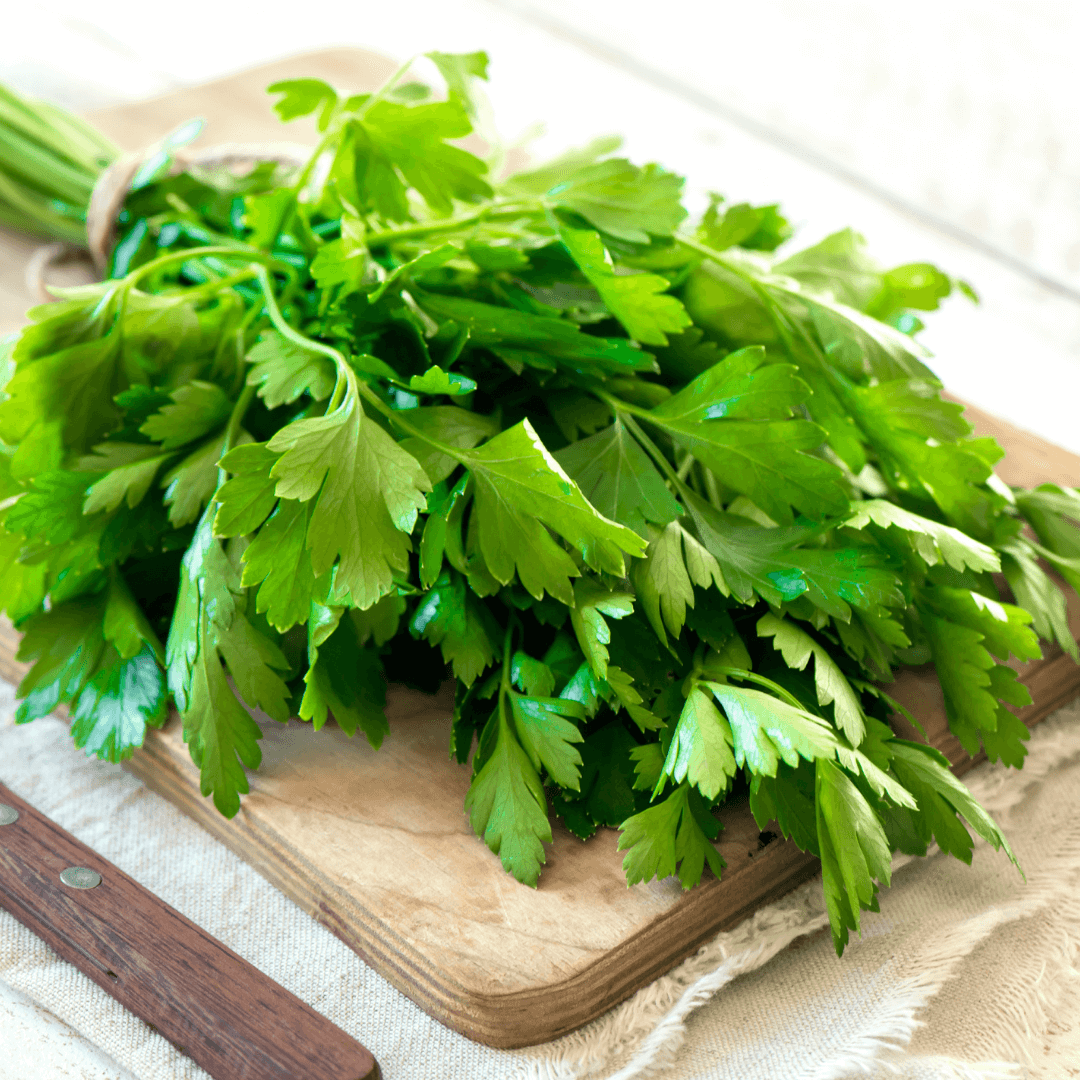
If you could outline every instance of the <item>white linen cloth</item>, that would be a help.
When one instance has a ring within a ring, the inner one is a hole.
[[[380,1060],[386,1080],[567,1080],[662,1075],[673,1080],[840,1080],[847,1077],[904,1077],[913,1080],[1056,1080],[1080,1074],[1080,981],[1076,967],[1080,921],[1080,702],[1067,707],[1034,730],[1028,762],[1021,773],[983,765],[967,780],[1005,827],[1027,876],[1026,883],[1003,856],[979,843],[971,869],[944,855],[897,862],[893,887],[882,894],[880,914],[865,913],[863,933],[838,961],[833,953],[817,878],[760,912],[579,1033],[530,1050],[498,1051],[471,1042],[426,1016],[329,933],[206,832],[119,767],[88,759],[72,749],[63,723],[51,718],[15,727],[12,688],[0,683],[0,781],[367,1045]],[[0,911],[0,1080],[203,1080],[205,1073],[5,913]]]

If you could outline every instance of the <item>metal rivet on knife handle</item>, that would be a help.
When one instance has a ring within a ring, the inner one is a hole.
[[[92,869],[81,867],[70,867],[61,872],[60,879],[63,884],[69,887],[77,889],[93,889],[102,883],[102,876]]]
[[[9,805],[0,803],[0,826],[9,825],[15,823],[19,817],[19,812]]]

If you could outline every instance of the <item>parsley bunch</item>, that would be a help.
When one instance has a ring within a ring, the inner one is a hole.
[[[458,681],[450,753],[473,773],[465,805],[474,828],[520,882],[537,883],[554,812],[580,838],[617,826],[628,883],[677,874],[685,888],[722,869],[714,808],[733,796],[819,858],[837,950],[889,879],[891,854],[940,847],[970,862],[973,831],[1009,852],[1007,841],[931,747],[895,737],[886,720],[899,707],[882,688],[899,664],[935,663],[953,729],[966,749],[1020,766],[1028,732],[1009,708],[1031,700],[1006,661],[1039,656],[1039,635],[1077,654],[1047,562],[1080,588],[1080,493],[1066,489],[1010,490],[992,473],[1000,448],[971,434],[960,406],[945,401],[916,339],[919,317],[962,285],[926,263],[882,271],[848,230],[793,254],[774,254],[791,232],[776,206],[712,204],[690,225],[676,175],[619,158],[608,140],[504,180],[457,141],[471,133],[486,56],[430,54],[448,84],[444,100],[396,75],[379,93],[344,98],[314,78],[273,85],[283,120],[316,113],[323,139],[305,168],[261,166],[246,176],[194,172],[152,181],[128,197],[110,278],[31,311],[32,323],[7,343],[0,410],[1,604],[24,633],[20,722],[68,705],[76,745],[113,761],[130,755],[174,701],[206,795],[231,816],[261,755],[253,710],[361,733],[376,747],[390,732],[383,710],[388,679],[433,690],[450,674]],[[1000,570],[1017,604],[999,599]]]

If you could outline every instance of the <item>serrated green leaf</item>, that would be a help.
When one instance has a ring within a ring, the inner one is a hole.
[[[219,477],[217,463],[221,457],[225,439],[224,433],[211,437],[186,456],[163,477],[160,483],[165,488],[164,501],[169,508],[168,517],[174,528],[179,528],[197,520],[216,491]]]
[[[848,941],[848,929],[860,931],[860,909],[873,906],[877,889],[873,879],[888,887],[891,879],[891,853],[882,823],[849,777],[824,756],[816,761],[816,778],[817,829],[826,902],[836,951],[840,955]]]
[[[676,726],[663,767],[663,776],[669,777],[678,785],[684,780],[699,789],[704,797],[712,801],[727,788],[738,770],[732,749],[734,742],[731,727],[704,691],[694,685],[688,695]]]
[[[698,883],[706,862],[718,878],[726,864],[713,845],[719,830],[719,822],[700,812],[696,815],[691,804],[696,795],[686,783],[677,788],[663,801],[627,819],[621,826],[618,850],[627,851],[622,864],[628,884],[669,877],[678,873],[684,890]],[[702,823],[706,820],[711,823],[707,833]]]
[[[571,621],[579,646],[598,679],[607,679],[609,654],[607,647],[611,641],[610,629],[604,616],[619,620],[633,611],[633,597],[628,593],[608,590],[592,579],[582,578],[574,583],[574,605],[570,613]]]
[[[755,773],[774,777],[780,760],[794,768],[801,757],[807,760],[826,758],[835,759],[839,742],[831,726],[821,718],[761,691],[725,684],[709,682],[700,684],[711,693],[723,709],[733,733],[736,763],[740,766],[746,765]]]
[[[557,363],[572,370],[623,372],[637,370],[654,370],[655,362],[649,354],[643,352],[624,339],[606,339],[583,333],[577,325],[565,320],[457,297],[424,293],[416,298],[425,311],[437,318],[449,319],[469,330],[471,345],[492,348],[503,346],[515,349],[532,351],[543,357],[551,358],[553,370]]]
[[[461,103],[471,117],[477,115],[477,107],[472,83],[474,79],[488,81],[487,67],[490,60],[484,51],[456,54],[433,51],[424,55],[433,61],[446,82],[450,96]]]
[[[604,233],[634,243],[649,244],[651,236],[670,236],[687,215],[680,202],[683,179],[652,164],[640,168],[624,159],[607,159],[568,170],[551,168],[519,174],[511,179],[510,186],[535,190],[539,187],[548,206],[573,210]]]
[[[584,719],[584,708],[576,702],[559,698],[522,696],[510,690],[507,694],[510,701],[515,728],[520,742],[537,770],[543,767],[556,783],[565,788],[578,791],[582,758],[573,744],[583,742],[583,737],[574,721]]]
[[[671,285],[665,278],[649,273],[617,275],[599,234],[594,231],[573,228],[564,223],[559,223],[559,236],[574,261],[588,280],[598,291],[607,308],[624,326],[631,338],[646,344],[663,346],[668,344],[667,334],[679,332],[691,325],[690,317],[677,297],[666,294]]]
[[[413,375],[408,382],[410,390],[420,393],[433,395],[442,394],[454,396],[471,393],[476,390],[477,385],[474,380],[454,372],[445,372],[436,364],[421,376]]]
[[[511,682],[531,698],[544,698],[551,697],[555,688],[555,675],[546,663],[529,656],[520,650],[512,655],[510,673]]]
[[[302,347],[275,330],[264,332],[260,339],[247,353],[246,360],[252,366],[245,379],[248,385],[257,386],[259,396],[270,410],[291,403],[307,392],[317,402],[330,396],[335,384],[335,374],[332,362],[323,354]]]
[[[854,504],[853,514],[843,523],[847,527],[861,530],[872,524],[884,529],[894,528],[908,534],[914,548],[928,565],[943,563],[958,570],[970,569],[977,572],[999,572],[1001,568],[998,556],[993,549],[958,530],[915,514],[883,499],[869,499]]]
[[[138,505],[147,494],[159,470],[173,455],[154,455],[155,446],[138,448],[151,452],[140,459],[112,469],[88,488],[82,508],[84,514],[90,515],[103,511],[113,512],[124,502],[130,509]]]
[[[285,499],[280,501],[244,552],[241,585],[246,588],[257,584],[256,612],[266,615],[267,621],[280,632],[307,621],[313,601],[326,602],[329,585],[329,572],[317,577],[313,571],[307,544],[312,504]]]
[[[1035,552],[1027,541],[1019,539],[1002,548],[1001,568],[1019,605],[1032,615],[1033,627],[1041,638],[1057,643],[1075,661],[1080,663],[1080,650],[1070,627],[1065,594],[1049,577],[1038,563]]]
[[[446,567],[416,608],[410,623],[410,629],[414,637],[424,636],[431,644],[440,646],[445,663],[452,664],[455,677],[466,685],[471,685],[501,653],[497,628],[491,615],[469,588],[461,574]]]
[[[630,717],[642,731],[657,730],[665,726],[663,720],[644,706],[642,697],[633,684],[634,680],[629,674],[613,664],[609,664],[607,670],[606,687],[610,691],[611,703],[616,711],[624,707]]]
[[[1014,864],[1019,865],[1006,838],[994,821],[975,800],[967,789],[952,773],[948,760],[934,748],[897,739],[889,743],[895,772],[918,799],[920,810],[931,817],[931,826],[937,837],[941,812],[939,798],[947,803],[950,810],[962,816],[974,830],[996,850],[1003,849]],[[938,844],[966,862],[970,862],[970,841],[965,849],[954,850],[939,839]]]
[[[547,804],[539,775],[529,756],[518,742],[511,727],[504,695],[500,695],[499,704],[481,739],[481,749],[488,743],[486,760],[473,779],[465,799],[465,806],[473,829],[501,859],[503,867],[519,881],[535,887],[545,858],[543,844],[551,842],[551,830],[547,815]]]
[[[274,109],[284,123],[319,110],[324,118],[337,102],[337,94],[331,86],[321,80],[313,78],[302,78],[275,82],[268,87],[267,93],[283,95],[274,104]],[[325,130],[325,123],[321,123],[320,130]]]
[[[498,433],[499,425],[496,417],[472,412],[454,405],[422,407],[408,410],[408,422],[412,428],[417,428],[427,437],[450,446],[462,449],[471,449],[484,440]],[[460,464],[458,460],[425,442],[423,438],[409,436],[398,444],[417,459],[434,485],[448,478]]]
[[[216,384],[199,380],[192,380],[170,393],[171,403],[149,417],[139,428],[140,432],[161,445],[162,450],[174,449],[204,437],[226,421],[233,405],[227,394]]]
[[[576,548],[589,567],[621,577],[626,573],[624,553],[641,554],[646,545],[633,531],[604,517],[591,506],[542,443],[527,419],[480,446],[461,455],[476,484],[473,516],[477,523],[477,539],[486,565],[496,579],[506,585],[516,572],[527,590],[539,599],[545,591],[569,604],[574,600],[569,578],[580,576],[574,563],[545,530],[545,524]]]
[[[558,451],[554,456],[570,477],[577,482],[586,498],[602,514],[646,537],[646,522],[664,526],[680,514],[679,504],[668,490],[660,474],[619,418],[605,430]]]
[[[214,519],[214,536],[223,537],[242,536],[254,532],[267,517],[278,500],[275,493],[276,481],[269,475],[279,456],[268,450],[264,444],[249,443],[232,449],[218,464],[233,476],[216,491],[215,500],[218,507]]]
[[[853,745],[858,746],[866,735],[864,714],[858,696],[841,670],[825,648],[808,633],[791,620],[779,618],[770,612],[757,622],[758,637],[772,637],[774,648],[780,652],[789,668],[802,671],[806,669],[812,656],[814,660],[814,676],[818,705],[832,704],[837,725]]]
[[[678,639],[686,619],[686,608],[695,605],[694,585],[707,590],[714,585],[724,595],[730,595],[718,562],[678,521],[672,521],[650,543],[645,558],[632,566],[632,578],[643,610],[661,641],[667,643],[667,631]]]
[[[1000,691],[1006,695],[1005,701],[1014,696],[1014,677],[1009,669],[994,663],[991,652],[1005,660],[1012,650],[1021,660],[1039,656],[1038,640],[1028,625],[1032,615],[1010,605],[1004,605],[963,589],[937,587],[926,591],[920,599],[919,613],[928,638],[936,669],[942,688],[950,726],[967,752],[973,756],[979,751],[981,732],[996,732],[1000,716],[1007,713],[998,702]],[[998,752],[1013,759],[1023,756],[1024,749],[1018,741],[1009,747],[998,740]]]
[[[297,420],[280,429],[266,445],[270,451],[281,454],[271,471],[279,498],[315,502],[306,536],[313,572],[319,577],[337,563],[337,589],[350,594],[355,605],[365,609],[391,589],[393,571],[407,570],[408,536],[426,502],[424,493],[432,488],[420,465],[379,426],[365,416],[358,397],[354,374],[346,372],[347,391],[341,405],[326,416]]]
[[[227,681],[221,657],[227,658],[234,683],[251,697],[249,704],[275,710],[277,720],[287,720],[288,689],[275,670],[289,667],[276,645],[260,636],[238,606],[238,601],[246,602],[238,574],[212,533],[210,511],[203,515],[183,560],[180,588],[166,649],[168,685],[183,719],[185,740],[200,771],[202,794],[213,797],[216,808],[228,818],[237,814],[241,795],[250,789],[243,767],[257,768],[261,758],[258,743],[262,733]]]
[[[331,712],[339,727],[350,737],[362,729],[371,747],[378,749],[390,729],[385,715],[386,682],[377,653],[363,647],[355,621],[318,604],[312,604],[308,627],[308,670],[304,677],[305,690],[299,709],[300,719],[312,721],[316,732],[323,727]]]

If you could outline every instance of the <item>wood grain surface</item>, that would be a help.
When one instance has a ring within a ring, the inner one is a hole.
[[[722,880],[710,879],[685,894],[674,879],[626,887],[614,831],[603,830],[584,844],[556,823],[538,889],[513,881],[469,826],[462,807],[470,773],[447,758],[451,699],[391,687],[388,714],[392,734],[377,753],[331,726],[316,735],[307,724],[261,719],[263,760],[237,818],[227,822],[204,797],[176,720],[152,735],[128,768],[199,822],[359,953],[366,961],[433,1017],[477,1040],[504,1048],[548,1040],[583,1025],[664,972],[704,942],[817,872],[817,861],[756,827],[745,803],[726,806],[720,813],[724,828],[717,846],[728,865]],[[378,83],[388,70],[386,62],[349,49],[301,57],[158,100],[99,113],[93,118],[123,146],[137,146],[197,112],[210,120],[203,141],[279,139],[283,136],[260,92],[273,79],[311,74],[356,90]],[[1080,458],[973,410],[979,431],[997,436],[1010,454],[998,471],[1007,482],[1029,486],[1046,481],[1080,484]],[[1045,658],[1020,668],[1036,700],[1022,715],[1031,724],[1080,690],[1080,668],[1049,647]],[[935,745],[943,747],[960,770],[969,766],[950,740],[940,690],[929,671],[903,672],[892,692],[915,711]],[[16,634],[0,627],[0,674],[17,681]],[[0,327],[21,320],[0,292]],[[1080,605],[1072,595],[1069,608],[1074,632],[1080,636]],[[0,266],[18,253],[0,242]]]
[[[0,904],[57,952],[199,1064],[215,1080],[378,1080],[380,1073],[372,1054],[344,1031],[237,955],[0,784],[0,802],[17,810],[18,820],[0,827]],[[76,889],[62,883],[60,873],[71,867],[96,870],[102,881],[94,888]]]

